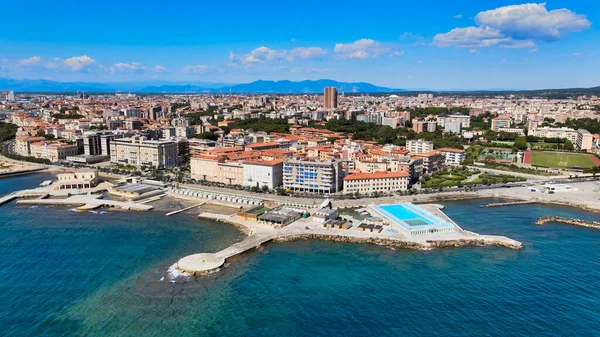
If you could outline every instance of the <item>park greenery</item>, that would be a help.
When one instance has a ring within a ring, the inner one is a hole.
[[[203,139],[207,139],[211,140],[216,141],[219,139],[219,136],[212,132],[208,131],[203,133],[195,134],[188,137],[190,138]]]
[[[15,138],[16,134],[18,128],[17,125],[8,123],[3,123],[5,124],[0,124],[0,142],[2,142],[13,139]]]
[[[457,168],[451,169],[445,168],[430,175],[424,174],[421,180],[421,188],[426,189],[434,189],[454,187],[461,187],[479,185],[504,184],[512,182],[526,181],[526,179],[524,178],[501,174],[500,175],[494,174],[482,173],[477,170],[470,170],[463,168]]]
[[[52,117],[56,119],[80,119],[84,118],[84,116],[79,114],[70,114],[60,113],[58,114],[53,114]]]
[[[236,128],[238,128],[250,131],[261,131],[269,133],[274,132],[280,133],[284,133],[289,131],[289,125],[288,120],[283,118],[279,119],[269,119],[262,116],[260,118],[246,119],[238,119],[234,120],[234,124]]]

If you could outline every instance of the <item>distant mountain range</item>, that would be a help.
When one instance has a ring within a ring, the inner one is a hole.
[[[489,96],[513,94],[526,97],[564,98],[582,95],[600,95],[600,87],[527,90],[452,90],[438,91],[425,89],[421,90],[411,90],[387,88],[363,82],[341,82],[325,79],[320,80],[290,81],[285,80],[279,81],[259,80],[254,82],[242,84],[236,84],[205,82],[194,82],[156,81],[99,83],[87,82],[61,82],[46,80],[20,80],[0,78],[0,91],[11,90],[17,92],[44,93],[72,93],[84,91],[90,93],[102,93],[127,92],[144,94],[211,93],[215,94],[222,93],[277,94],[305,94],[323,93],[324,88],[330,86],[337,87],[340,93],[352,94],[367,93],[378,95],[388,95],[393,93],[399,95],[413,95],[417,93],[431,93],[439,95],[470,96],[489,97]]]
[[[275,93],[291,94],[296,93],[322,93],[324,88],[328,86],[337,87],[339,92],[354,93],[373,93],[404,92],[404,89],[393,89],[362,82],[351,83],[328,80],[309,80],[296,82],[292,81],[269,81],[261,80],[244,84],[231,84],[202,82],[188,83],[156,81],[150,82],[129,82],[107,83],[77,82],[59,82],[47,80],[28,80],[0,79],[0,90],[12,90],[16,92],[49,92],[62,93],[82,91],[93,93],[124,92],[145,93]]]

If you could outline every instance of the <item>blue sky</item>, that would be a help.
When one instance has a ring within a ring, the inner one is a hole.
[[[2,6],[3,17],[0,23],[0,77],[103,82],[162,80],[166,81],[243,83],[259,79],[294,80],[327,78],[342,81],[363,81],[396,88],[467,89],[590,87],[600,85],[600,33],[596,26],[600,19],[600,3],[593,0],[548,0],[545,4],[508,1],[449,1],[445,0],[407,1],[297,1],[113,1],[92,2],[63,0],[59,2],[33,1],[3,1]]]

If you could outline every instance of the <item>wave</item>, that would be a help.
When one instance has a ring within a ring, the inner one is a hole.
[[[182,271],[178,269],[176,264],[172,264],[168,269],[167,272],[170,282],[174,283],[179,278],[184,278],[187,280],[189,279],[191,275],[189,273]]]

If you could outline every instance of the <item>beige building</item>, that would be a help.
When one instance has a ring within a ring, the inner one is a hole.
[[[581,129],[577,130],[577,134],[578,132],[577,139],[575,145],[577,149],[582,150],[591,150],[593,147],[593,135],[589,132],[588,131],[583,129]]]
[[[31,144],[37,142],[42,142],[46,139],[43,137],[39,137],[23,136],[25,137],[20,137],[16,138],[15,149],[16,153],[22,156],[31,156]]]
[[[446,158],[443,154],[437,151],[430,151],[430,152],[418,154],[415,157],[421,158],[423,161],[422,168],[423,166],[423,173],[431,174],[436,171],[443,167]]]
[[[324,107],[332,109],[337,108],[338,103],[337,98],[338,100],[338,93],[337,88],[333,87],[326,87],[324,90]]]
[[[191,178],[197,180],[220,183],[231,185],[244,185],[244,168],[240,162],[234,161],[226,161],[226,155],[218,155],[202,154],[191,159],[190,170]]]
[[[353,194],[358,193],[364,195],[371,195],[377,193],[387,194],[398,191],[405,191],[408,189],[409,179],[409,174],[405,172],[377,172],[375,173],[361,173],[349,175],[344,178],[344,194]]]
[[[98,182],[98,173],[96,170],[86,169],[61,173],[57,175],[57,181],[53,185],[55,189],[88,189],[92,188],[96,186]]]
[[[36,142],[30,144],[30,156],[37,158],[46,159],[50,160],[52,162],[56,162],[60,160],[66,160],[67,156],[73,156],[78,154],[78,146],[73,144],[69,144],[58,142]]]
[[[510,117],[505,116],[502,116],[492,119],[491,124],[491,130],[498,133],[500,128],[510,128],[511,126],[511,121]]]
[[[128,165],[143,166],[149,166],[157,168],[167,168],[176,166],[178,163],[178,148],[176,142],[168,140],[159,140],[161,141],[148,140],[144,137],[136,136],[131,138],[115,139],[110,144],[110,150],[111,162]]]

